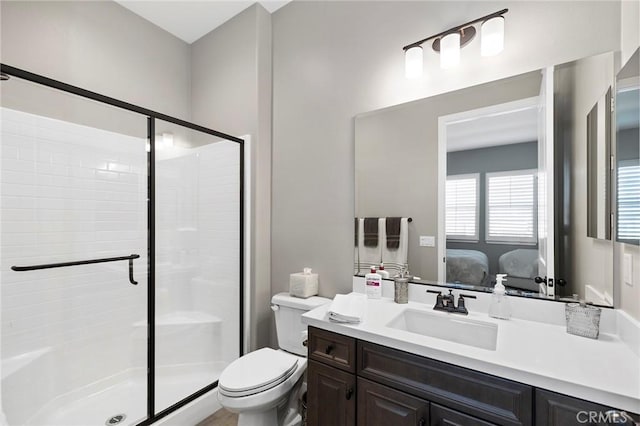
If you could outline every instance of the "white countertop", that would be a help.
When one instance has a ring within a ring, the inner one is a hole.
[[[365,320],[356,325],[330,322],[327,316],[328,305],[321,306],[303,315],[302,320],[305,324],[386,346],[523,383],[635,413],[640,412],[640,359],[629,346],[614,334],[601,332],[597,340],[567,334],[564,326],[516,318],[508,320],[497,320],[482,312],[470,312],[467,318],[498,324],[497,346],[495,351],[483,349],[386,327],[389,322],[408,308],[427,311],[435,315],[454,316],[459,315],[433,311],[430,305],[423,303],[396,304],[389,297],[376,300],[368,299]]]

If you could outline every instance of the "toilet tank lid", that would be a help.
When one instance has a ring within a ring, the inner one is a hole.
[[[279,293],[273,296],[271,302],[272,304],[277,305],[308,311],[325,304],[331,302],[331,300],[323,297],[316,296],[312,296],[308,298],[300,298],[292,296],[286,292],[282,292],[284,293]]]

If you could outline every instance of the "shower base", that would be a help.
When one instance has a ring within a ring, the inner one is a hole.
[[[54,401],[33,417],[26,425],[31,426],[104,426],[112,417],[124,414],[126,418],[117,425],[135,425],[146,418],[147,394],[146,377],[141,374],[124,374],[119,379],[111,380],[108,387],[96,385],[63,396]],[[156,395],[155,403],[156,413],[166,408],[216,380],[222,370],[221,366],[209,364],[187,369],[183,367],[178,371],[174,369],[167,371],[157,371],[156,378]]]

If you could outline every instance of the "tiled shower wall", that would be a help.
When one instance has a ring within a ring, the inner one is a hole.
[[[237,357],[239,345],[239,197],[239,145],[232,142],[220,141],[188,150],[156,163],[156,267],[157,272],[156,289],[157,299],[156,308],[159,315],[190,311],[206,313],[220,320],[213,344],[220,359],[211,360],[226,363]],[[202,346],[207,342],[199,341],[194,346]]]
[[[146,140],[2,108],[1,183],[1,245],[2,255],[1,290],[2,364],[11,363],[18,356],[49,347],[45,382],[40,385],[50,396],[60,394],[124,370],[131,364],[131,324],[146,317],[147,245],[147,175]],[[128,255],[133,253],[140,254],[141,258],[134,261],[136,286],[129,283],[127,261],[21,272],[11,271],[11,265],[32,265]],[[14,393],[39,392],[43,390],[13,389]],[[4,398],[12,393],[6,388]]]

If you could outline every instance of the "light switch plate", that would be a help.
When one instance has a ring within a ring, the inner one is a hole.
[[[633,258],[631,253],[625,253],[623,257],[623,269],[624,273],[623,277],[625,284],[630,285],[628,286],[633,286]]]
[[[421,247],[435,247],[435,237],[433,236],[420,236],[419,243]]]

